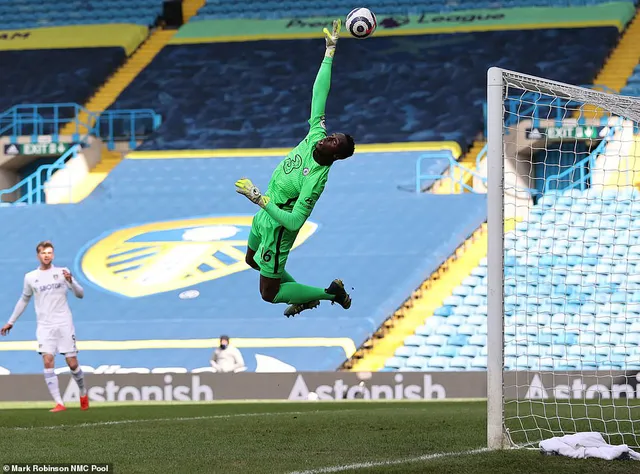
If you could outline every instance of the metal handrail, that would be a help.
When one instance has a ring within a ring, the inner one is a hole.
[[[449,170],[460,169],[465,173],[469,173],[474,177],[479,179],[486,186],[487,178],[472,170],[460,164],[453,156],[450,151],[436,151],[425,153],[419,156],[416,161],[416,184],[415,189],[417,194],[422,191],[422,184],[423,180],[431,180],[436,181],[442,179],[451,179],[451,191],[454,192],[454,185],[458,184],[464,189],[470,192],[476,192],[472,187],[468,185],[460,178],[456,179],[453,175],[436,174],[422,174],[422,162],[426,159],[446,159],[449,164]]]
[[[19,137],[24,135],[24,131],[28,126],[32,143],[37,143],[40,135],[51,135],[53,141],[59,141],[59,132],[62,126],[71,123],[75,124],[74,130],[72,134],[72,141],[85,143],[90,136],[96,136],[106,142],[109,149],[113,149],[117,138],[116,129],[128,130],[128,136],[131,148],[135,148],[138,140],[145,138],[147,134],[139,134],[137,125],[142,121],[149,121],[152,133],[158,129],[162,122],[162,117],[151,109],[108,110],[100,113],[90,111],[75,103],[40,104],[22,104],[16,105],[0,114],[0,135],[9,136],[11,143],[17,143]],[[45,130],[46,125],[50,125],[49,130]],[[122,123],[121,127],[117,127],[118,122]],[[105,121],[109,126],[102,125]],[[80,117],[87,117],[83,121]]]
[[[591,177],[593,168],[595,167],[595,161],[597,157],[604,149],[613,136],[618,127],[612,127],[607,134],[590,154],[569,168],[555,175],[550,175],[545,181],[544,191],[545,193],[551,190],[550,187],[551,182],[559,182],[561,178],[570,175],[579,169],[580,179],[572,182],[564,190],[572,189],[579,186],[582,191],[586,188],[586,181]],[[589,162],[589,172],[585,174],[585,166]]]
[[[55,171],[62,169],[66,166],[66,161],[71,157],[76,157],[81,148],[80,145],[74,145],[56,160],[54,163],[40,166],[35,172],[23,179],[15,185],[8,189],[0,190],[0,203],[2,203],[2,196],[13,194],[24,187],[28,188],[25,193],[12,203],[15,204],[42,204],[42,194],[45,184],[51,177]],[[46,178],[43,183],[42,176],[42,171],[46,171]]]

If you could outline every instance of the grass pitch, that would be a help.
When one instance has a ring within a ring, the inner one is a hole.
[[[263,403],[151,404],[136,406],[95,406],[86,413],[74,407],[63,413],[51,414],[46,408],[8,409],[0,411],[0,463],[111,463],[116,473],[328,473],[333,472],[378,473],[501,474],[529,473],[542,474],[569,473],[598,474],[640,472],[640,463],[620,461],[575,460],[543,456],[536,451],[516,450],[497,452],[471,451],[481,449],[486,445],[486,406],[484,402],[307,402],[303,403]]]

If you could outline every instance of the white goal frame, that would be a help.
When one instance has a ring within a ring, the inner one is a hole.
[[[504,108],[508,87],[547,94],[563,99],[577,100],[585,104],[593,104],[612,114],[638,123],[640,119],[640,102],[637,98],[606,93],[582,87],[562,83],[499,68],[493,67],[488,70],[487,95],[487,164],[488,194],[487,198],[488,224],[487,282],[488,286],[487,341],[487,444],[489,449],[502,449],[510,446],[510,441],[506,430],[504,408],[504,313],[504,208],[505,204],[504,191],[505,154],[504,149]]]

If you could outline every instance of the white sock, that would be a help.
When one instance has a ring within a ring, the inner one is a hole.
[[[58,377],[54,372],[53,368],[49,369],[45,368],[44,371],[44,377],[49,391],[54,401],[58,404],[63,405],[63,401],[60,394],[59,388]]]
[[[85,396],[87,393],[84,382],[84,374],[79,365],[76,369],[71,371],[71,373],[79,388],[80,392],[80,396]]]

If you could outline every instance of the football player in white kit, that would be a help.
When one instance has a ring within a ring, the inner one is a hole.
[[[37,244],[37,256],[40,263],[39,267],[25,275],[23,291],[7,324],[0,329],[0,334],[5,337],[26,308],[32,296],[35,296],[35,307],[37,322],[36,334],[38,346],[38,352],[42,355],[44,363],[44,377],[50,393],[56,404],[50,412],[58,412],[66,410],[59,389],[58,378],[54,371],[54,358],[57,353],[63,354],[80,391],[81,410],[86,410],[90,407],[83,373],[78,362],[74,327],[71,313],[67,299],[67,293],[70,289],[77,298],[83,298],[84,292],[67,268],[53,266],[54,250],[51,242],[45,241]]]

